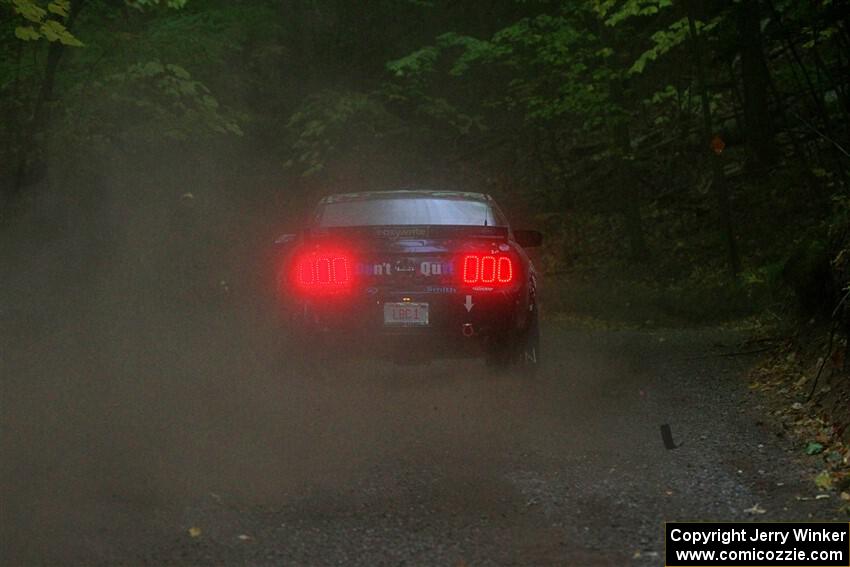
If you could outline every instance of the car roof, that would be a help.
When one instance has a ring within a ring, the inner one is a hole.
[[[328,204],[341,202],[360,201],[384,199],[425,198],[452,199],[478,201],[482,202],[493,203],[493,198],[486,194],[474,192],[449,191],[445,190],[414,190],[407,189],[403,190],[374,191],[334,194],[324,197],[319,204]]]

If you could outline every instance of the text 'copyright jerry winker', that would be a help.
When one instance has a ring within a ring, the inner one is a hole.
[[[665,565],[670,567],[733,566],[771,567],[778,566],[822,567],[850,567],[850,524],[844,523],[699,523],[667,522],[665,526]]]

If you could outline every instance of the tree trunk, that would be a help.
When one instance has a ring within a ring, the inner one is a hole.
[[[726,251],[728,267],[731,277],[736,280],[740,270],[740,261],[733,226],[730,197],[721,159],[719,152],[710,156],[714,176],[713,189],[716,197],[722,233],[726,242]],[[706,151],[710,150],[713,131],[708,89],[706,85],[705,74],[702,57],[702,49],[696,28],[694,0],[687,0],[687,14],[692,54],[697,77],[697,87],[701,100],[704,136]]]
[[[11,96],[7,102],[6,115],[3,133],[5,143],[1,158],[8,163],[17,163],[17,157],[20,150],[20,134],[21,130],[19,121],[20,111],[23,104],[20,89],[20,69],[24,42],[18,41],[15,50],[15,74],[12,81]],[[12,173],[4,170],[0,176],[0,197],[12,193],[13,179]]]
[[[626,232],[630,247],[630,254],[633,261],[638,262],[646,261],[649,256],[648,250],[644,236],[643,224],[640,212],[640,201],[634,168],[631,158],[631,141],[629,125],[626,116],[616,117],[613,133],[614,144],[617,151],[618,170],[620,174],[616,179],[619,185],[617,193],[621,196]],[[610,86],[612,99],[621,108],[624,100],[622,80],[618,77],[613,79]]]
[[[761,170],[775,163],[777,153],[773,138],[774,126],[771,119],[768,97],[770,77],[764,55],[760,22],[761,18],[758,0],[749,0],[738,4],[737,19],[738,40],[740,47],[744,118],[746,127],[745,138],[752,157]]]
[[[47,144],[47,135],[50,125],[50,116],[57,70],[65,49],[62,43],[56,41],[49,44],[44,77],[29,120],[23,130],[23,137],[14,181],[7,199],[13,201],[20,197],[24,189],[36,179],[45,177],[47,173],[47,166],[45,155]],[[81,10],[84,0],[73,0],[65,26],[70,32],[73,23]]]
[[[632,160],[630,128],[628,123],[629,115],[626,109],[627,101],[624,91],[623,76],[618,73],[609,81],[609,91],[611,100],[617,108],[616,115],[611,116],[612,122],[612,140],[616,156],[616,174],[614,178],[617,185],[615,192],[623,215],[631,260],[635,262],[644,262],[648,260],[649,254],[644,235],[643,225],[640,209],[639,185],[635,181],[636,177]],[[616,46],[609,27],[598,21],[600,38],[605,45],[616,48]],[[626,62],[622,62],[622,68],[626,68]]]

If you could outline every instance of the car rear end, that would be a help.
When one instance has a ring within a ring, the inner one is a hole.
[[[344,347],[389,355],[399,360],[441,356],[475,356],[485,347],[523,327],[523,315],[528,312],[527,263],[523,251],[509,240],[509,232],[494,205],[480,196],[472,198],[465,194],[435,197],[391,194],[362,200],[385,200],[366,215],[343,206],[327,218],[328,203],[321,204],[314,225],[303,236],[281,273],[281,284],[286,290],[296,332]],[[426,206],[433,210],[418,214],[398,213],[409,208]],[[367,224],[388,221],[404,222],[428,220],[432,224]],[[444,224],[459,221],[481,224]],[[340,203],[362,202],[357,199]]]

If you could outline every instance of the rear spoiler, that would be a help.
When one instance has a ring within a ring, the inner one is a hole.
[[[508,228],[493,226],[445,225],[382,225],[380,226],[358,227],[337,227],[314,229],[308,229],[305,233],[305,238],[320,238],[335,235],[373,238],[389,240],[446,239],[460,239],[477,238],[503,240],[508,240]]]

